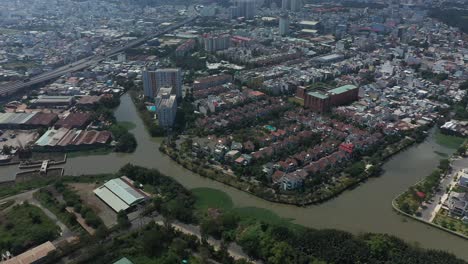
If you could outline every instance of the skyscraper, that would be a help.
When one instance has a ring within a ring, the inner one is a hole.
[[[280,16],[279,23],[279,32],[281,36],[285,36],[289,35],[289,18],[287,14],[284,14]]]
[[[288,10],[290,5],[290,0],[282,0],[282,3],[281,8],[284,10]]]
[[[160,69],[156,70],[155,74],[156,76],[156,82],[157,92],[162,87],[172,87],[172,94],[175,94],[179,99],[182,95],[182,73],[181,69],[177,68],[163,68],[165,69]],[[155,93],[156,96],[158,92]]]
[[[142,75],[143,81],[144,95],[149,98],[154,99],[157,95],[161,87],[170,87],[173,89],[172,92],[174,94],[179,98],[182,94],[182,73],[180,69],[173,69],[170,68],[166,69],[159,69],[155,71],[143,71]]]
[[[255,0],[236,0],[235,3],[235,8],[231,10],[232,14],[232,17],[243,17],[247,19],[253,19],[256,13],[256,9]]]
[[[161,87],[155,99],[155,104],[156,104],[159,126],[165,128],[169,128],[173,126],[176,117],[177,109],[177,100],[176,96],[172,92],[172,88],[168,87]]]
[[[144,70],[142,74],[143,80],[143,84],[144,94],[146,97],[153,98],[157,95],[156,73],[155,71],[148,71]]]
[[[293,12],[297,12],[301,11],[302,7],[302,0],[289,0],[290,2],[290,10]]]
[[[226,34],[214,35],[207,34],[203,36],[203,41],[204,49],[209,52],[215,52],[215,51],[228,49],[230,46],[231,39],[230,35]]]

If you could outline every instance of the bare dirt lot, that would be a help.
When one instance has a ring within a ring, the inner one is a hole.
[[[98,187],[98,184],[80,183],[73,183],[69,185],[75,190],[76,190],[80,197],[86,205],[90,207],[102,220],[107,228],[109,228],[117,224],[117,215],[112,209],[96,196],[92,191]]]
[[[27,146],[25,145],[31,144],[35,142],[39,136],[37,132],[33,130],[3,130],[3,134],[0,137],[0,147],[1,149],[4,145],[8,145],[14,147]]]

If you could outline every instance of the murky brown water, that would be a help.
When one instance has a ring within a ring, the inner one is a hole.
[[[138,139],[138,147],[135,153],[129,154],[112,154],[101,156],[88,156],[69,159],[65,167],[65,173],[69,175],[92,174],[118,171],[120,167],[129,162],[146,167],[153,167],[168,175],[173,177],[188,188],[207,187],[221,190],[230,195],[235,205],[241,207],[250,206],[268,209],[285,218],[293,218],[295,223],[314,228],[334,228],[349,231],[355,233],[366,232],[389,233],[426,248],[431,248],[445,250],[453,253],[460,257],[468,260],[468,242],[462,239],[398,215],[392,210],[391,202],[394,197],[430,173],[438,164],[440,157],[434,151],[449,153],[453,151],[437,144],[431,135],[428,140],[397,155],[384,165],[385,172],[381,177],[372,179],[352,190],[346,192],[332,200],[320,205],[305,207],[298,207],[271,203],[235,189],[199,176],[183,168],[158,151],[159,141],[151,139],[146,132],[143,125],[129,96],[125,94],[122,98],[122,103],[116,111],[116,116],[119,121],[130,121],[136,124],[136,128],[132,131]],[[0,167],[0,178],[11,178],[17,170],[17,167]]]

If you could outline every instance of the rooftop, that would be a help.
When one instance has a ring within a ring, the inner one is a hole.
[[[345,86],[338,87],[334,89],[328,91],[331,93],[334,94],[339,94],[352,90],[357,89],[357,86],[353,85],[343,85]]]
[[[327,99],[328,97],[328,95],[313,91],[309,92],[308,91],[308,95],[310,95],[314,97],[316,97],[320,99]]]

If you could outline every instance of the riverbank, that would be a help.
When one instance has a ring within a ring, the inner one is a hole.
[[[405,212],[400,209],[398,204],[396,201],[400,196],[404,194],[405,193],[403,193],[399,195],[393,200],[392,201],[392,208],[399,214],[417,221],[418,222],[423,223],[431,227],[433,227],[443,231],[467,240],[468,240],[468,236],[466,236],[460,233],[456,232],[444,227],[422,219],[413,215],[409,214]]]
[[[455,151],[436,143],[433,131],[428,134],[428,138],[422,143],[413,145],[395,155],[383,164],[383,172],[380,177],[373,177],[368,179],[365,184],[356,185],[352,191],[344,192],[337,197],[321,204],[300,207],[269,202],[248,193],[210,179],[203,177],[184,168],[158,150],[162,142],[162,138],[152,138],[148,134],[129,95],[123,95],[122,104],[116,109],[115,114],[117,121],[132,121],[137,127],[130,132],[135,135],[138,142],[137,149],[132,153],[111,153],[107,155],[83,156],[72,158],[68,158],[67,163],[63,165],[66,175],[76,176],[78,180],[90,174],[105,174],[114,173],[125,164],[130,163],[150,168],[156,168],[165,174],[169,175],[188,189],[201,188],[210,188],[222,191],[231,197],[235,207],[252,207],[270,211],[284,219],[291,219],[291,223],[315,229],[330,229],[345,230],[354,234],[371,233],[378,233],[389,234],[399,237],[412,244],[418,244],[421,248],[436,249],[451,252],[464,259],[468,260],[467,244],[465,240],[435,228],[430,228],[415,221],[407,221],[405,217],[395,213],[390,202],[400,193],[429,174],[437,165],[441,157],[439,152],[449,156]],[[19,170],[17,166],[5,166],[0,168],[0,180],[10,180]],[[42,179],[37,183],[29,182],[21,183],[27,190],[47,185],[50,179]],[[13,186],[0,190],[0,196],[4,196],[16,190],[21,186]]]
[[[451,193],[457,189],[457,174],[459,169],[466,168],[467,158],[460,158],[455,154],[448,159],[441,160],[438,168],[426,177],[395,197],[392,201],[392,206],[395,211],[405,216],[462,238],[468,240],[467,224],[449,215],[448,208],[444,206]],[[451,148],[458,148],[460,144],[456,145],[452,143]],[[454,166],[453,162],[458,162],[462,164]]]
[[[187,169],[207,178],[211,179],[256,196],[270,202],[300,206],[304,206],[323,203],[338,196],[345,191],[350,189],[374,176],[379,176],[381,172],[381,167],[385,161],[417,142],[411,138],[405,137],[400,141],[386,147],[379,155],[383,158],[375,164],[369,165],[375,168],[371,171],[367,170],[355,177],[349,177],[341,181],[336,185],[319,192],[308,193],[296,192],[288,194],[282,193],[278,193],[272,188],[248,182],[239,177],[235,177],[234,175],[228,174],[217,166],[208,165],[196,160],[190,160],[189,157],[183,156],[175,149],[166,144],[161,144],[160,151],[166,154],[173,160]]]

